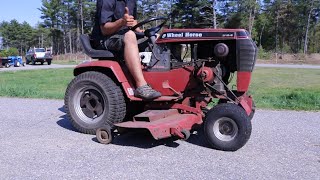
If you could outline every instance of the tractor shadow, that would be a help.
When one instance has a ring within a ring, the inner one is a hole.
[[[140,148],[144,149],[148,149],[153,148],[159,146],[164,146],[174,148],[176,148],[180,146],[180,144],[185,142],[198,146],[202,147],[209,148],[209,147],[202,132],[200,131],[196,131],[191,135],[189,139],[185,141],[181,140],[176,137],[172,137],[164,139],[156,140],[152,137],[151,133],[147,130],[142,129],[138,130],[129,130],[128,132],[121,134],[115,134],[113,139],[112,144],[122,146],[128,146]],[[95,136],[92,140],[97,143],[99,143],[96,137]]]
[[[155,140],[149,132],[145,130],[131,130],[127,132],[122,134],[117,134],[115,133],[112,143],[113,145],[126,146],[135,147],[143,149],[148,149],[153,148],[159,146],[164,146],[173,148],[177,148],[180,144],[178,143],[177,139],[173,138],[164,139],[160,140]],[[93,142],[99,143],[96,137],[92,138]]]
[[[159,140],[155,140],[152,136],[149,131],[145,130],[139,130],[141,129],[138,130],[129,130],[126,132],[121,134],[115,133],[114,132],[114,137],[112,143],[114,145],[125,146],[138,147],[136,148],[148,149],[153,148],[159,146],[164,146],[168,147],[175,148],[179,147],[181,142],[184,142],[174,137]],[[185,141],[188,142],[188,143],[203,147],[208,147],[205,141],[203,133],[199,130],[194,132],[193,132],[188,140]],[[64,113],[56,123],[61,127],[68,130],[79,133],[72,125],[66,116],[64,107],[62,107],[58,109],[58,110]],[[96,143],[99,143],[96,137],[92,137],[92,141]]]
[[[63,128],[74,132],[78,132],[72,125],[68,119],[66,113],[65,115],[65,110],[64,107],[62,107],[58,109],[60,111],[64,113],[64,115],[63,115],[59,117],[60,119],[56,122],[59,126]]]

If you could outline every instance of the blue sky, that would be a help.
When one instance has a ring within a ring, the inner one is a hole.
[[[35,26],[37,23],[43,21],[40,19],[41,13],[38,9],[42,6],[41,0],[0,0],[0,22],[5,21],[10,21],[14,19],[16,19],[20,24],[24,21],[28,22],[31,26]]]

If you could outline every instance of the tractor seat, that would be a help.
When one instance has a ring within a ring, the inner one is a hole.
[[[94,59],[107,59],[105,58],[111,59],[109,58],[113,59],[115,57],[113,53],[107,50],[97,50],[92,48],[89,35],[85,34],[81,34],[83,35],[80,35],[80,40],[83,47],[85,53],[90,57]]]

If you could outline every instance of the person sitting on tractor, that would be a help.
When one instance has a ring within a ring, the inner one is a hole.
[[[92,33],[92,37],[95,42],[98,42],[98,49],[105,49],[114,52],[123,54],[126,65],[128,68],[135,81],[136,89],[134,93],[136,97],[144,99],[154,99],[160,97],[161,93],[151,88],[147,83],[143,76],[139,54],[138,44],[136,35],[134,31],[129,29],[137,24],[136,15],[137,13],[136,0],[97,0],[96,8],[95,23]],[[138,27],[135,31],[142,32]]]

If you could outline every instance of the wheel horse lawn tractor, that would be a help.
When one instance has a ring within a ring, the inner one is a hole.
[[[257,50],[256,46],[245,30],[241,29],[164,29],[157,40],[155,35],[163,26],[168,18],[157,17],[148,19],[131,28],[132,30],[154,21],[163,21],[160,25],[148,29],[142,34],[137,34],[137,37],[144,36],[148,37],[149,46],[145,52],[140,53],[144,76],[147,82],[155,89],[161,92],[162,96],[156,99],[147,101],[134,96],[135,85],[134,81],[127,68],[116,54],[105,50],[97,50],[92,48],[89,35],[81,35],[80,39],[86,54],[99,61],[86,62],[77,66],[74,70],[75,77],[68,86],[65,96],[65,107],[67,115],[73,126],[80,132],[97,135],[97,139],[100,143],[109,144],[116,135],[120,135],[130,129],[148,130],[151,134],[157,140],[174,136],[183,139],[188,139],[194,130],[202,131],[210,147],[226,151],[234,151],[244,146],[250,137],[252,128],[251,120],[255,111],[252,98],[247,92],[256,60]],[[232,78],[236,72],[236,89],[231,89],[227,86]]]

